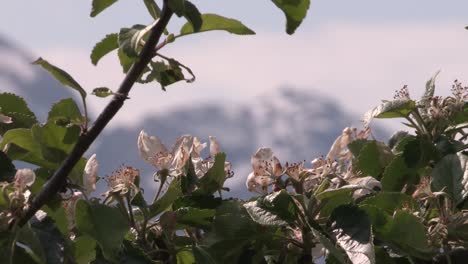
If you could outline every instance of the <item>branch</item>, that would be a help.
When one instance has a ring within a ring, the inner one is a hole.
[[[139,59],[130,69],[121,84],[116,94],[98,117],[90,130],[80,136],[76,144],[70,153],[49,181],[44,186],[27,208],[17,223],[19,226],[23,226],[37,211],[59,191],[66,182],[67,177],[75,165],[113,117],[119,111],[128,95],[133,85],[140,76],[147,65],[153,57],[154,49],[157,44],[173,13],[167,6],[167,1],[165,0],[160,19],[152,30],[148,39],[140,54]]]

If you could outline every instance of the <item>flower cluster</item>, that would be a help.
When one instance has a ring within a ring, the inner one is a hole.
[[[209,148],[210,152],[210,156],[204,160],[201,156],[201,152],[207,147],[207,143],[203,143],[196,137],[189,135],[185,135],[178,138],[172,147],[170,152],[166,147],[156,136],[149,136],[146,132],[142,130],[139,135],[138,140],[138,147],[141,158],[153,166],[158,170],[157,174],[161,177],[167,176],[178,177],[184,174],[184,168],[190,158],[194,166],[196,175],[202,178],[213,165],[216,154],[219,153],[220,147],[219,143],[215,137],[211,136],[209,138],[210,144]],[[231,166],[229,162],[226,162],[225,166],[225,170],[228,175],[231,175]]]
[[[354,128],[348,127],[343,130],[341,135],[337,137],[326,156],[317,158],[311,161],[311,168],[305,167],[305,161],[290,163],[286,162],[283,166],[270,148],[261,148],[252,156],[251,161],[253,171],[247,176],[246,186],[249,191],[261,194],[266,194],[269,192],[268,187],[273,185],[273,190],[275,191],[282,188],[286,188],[289,184],[298,192],[310,191],[326,178],[330,181],[330,188],[337,188],[345,184],[355,185],[357,189],[354,194],[355,199],[367,194],[376,188],[381,188],[381,183],[371,176],[363,177],[357,177],[352,169],[352,154],[347,147],[349,143],[357,139],[364,139],[370,137],[370,127],[359,132]],[[282,180],[283,175],[287,176],[286,180]]]

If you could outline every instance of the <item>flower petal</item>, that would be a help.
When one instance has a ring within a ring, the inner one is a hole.
[[[96,154],[93,154],[87,161],[84,171],[83,176],[83,183],[85,190],[88,194],[95,191],[96,189],[96,183],[98,176],[97,177],[98,167],[98,163],[96,158]]]
[[[178,138],[172,149],[172,152],[173,158],[171,166],[171,170],[179,170],[184,167],[190,156],[190,152],[192,149],[193,141],[193,137],[189,135],[185,135],[183,136]]]
[[[146,161],[151,164],[158,169],[168,169],[171,164],[173,159],[173,155],[167,151],[167,149],[157,137],[147,135],[143,130],[140,133],[138,140],[138,146],[141,157]]]
[[[193,144],[191,153],[192,159],[196,159],[199,158],[202,151],[207,145],[207,143],[201,143],[201,142],[198,137],[194,137],[193,140]]]
[[[216,154],[220,152],[220,146],[218,141],[216,137],[214,136],[209,136],[210,146],[210,155],[213,159],[214,158]]]
[[[273,151],[269,148],[259,148],[255,154],[251,157],[251,162],[255,176],[262,176],[267,175],[268,167],[272,167],[270,165],[273,161]]]
[[[21,189],[23,189],[28,186],[30,186],[34,183],[36,176],[34,172],[30,169],[20,169],[16,171],[15,178],[15,185]]]

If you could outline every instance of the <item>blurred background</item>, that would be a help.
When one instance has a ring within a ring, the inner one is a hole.
[[[208,142],[208,135],[217,136],[235,171],[235,176],[227,182],[233,196],[247,197],[244,181],[251,169],[250,157],[260,146],[271,146],[282,162],[288,161],[311,160],[318,155],[325,154],[334,140],[346,126],[360,127],[360,119],[363,113],[384,99],[392,99],[395,90],[407,84],[414,99],[423,93],[426,81],[438,70],[442,70],[437,80],[438,94],[446,95],[455,79],[468,83],[468,31],[463,28],[468,25],[468,2],[464,0],[440,1],[436,0],[390,1],[355,0],[349,1],[327,0],[313,0],[307,17],[294,35],[290,36],[285,33],[285,18],[270,0],[219,0],[215,1],[193,1],[202,13],[216,13],[240,20],[258,34],[251,36],[238,36],[223,32],[210,32],[184,37],[165,47],[161,53],[175,58],[192,69],[198,79],[191,84],[181,82],[167,87],[166,93],[156,84],[135,86],[124,106],[87,154],[97,153],[101,176],[107,175],[123,164],[139,168],[146,183],[145,189],[153,189],[152,168],[138,158],[136,140],[141,129],[159,137],[170,147],[179,135],[190,133]],[[95,18],[89,17],[92,1],[60,0],[16,0],[3,3],[0,12],[0,92],[14,92],[23,96],[44,122],[51,103],[75,94],[62,87],[42,70],[29,64],[40,56],[69,72],[90,93],[94,87],[106,86],[116,91],[123,75],[115,53],[108,55],[95,66],[90,63],[89,54],[95,44],[107,34],[135,24],[151,24],[151,18],[145,9],[143,1],[121,0]],[[396,129],[401,128],[397,121],[374,122],[374,136],[383,141]],[[95,118],[109,100],[89,96],[88,103]],[[177,32],[184,21],[175,18],[169,27],[169,32]]]

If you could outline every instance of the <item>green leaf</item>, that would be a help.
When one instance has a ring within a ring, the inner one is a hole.
[[[61,69],[51,64],[47,61],[41,58],[40,58],[33,62],[33,64],[39,65],[45,69],[47,71],[58,81],[62,84],[62,85],[67,86],[79,92],[83,100],[84,101],[86,97],[86,93],[85,91],[68,73]]]
[[[420,219],[409,212],[398,210],[391,214],[386,213],[385,211],[375,206],[368,204],[359,206],[369,215],[372,222],[375,237],[389,245],[391,249],[404,252],[404,253],[418,258],[429,259],[432,254],[432,250],[429,245],[426,235],[426,230]]]
[[[216,30],[223,30],[233,34],[244,35],[250,35],[256,33],[250,29],[237,20],[224,17],[214,14],[204,14],[200,16],[202,20],[202,25],[198,32],[202,32]],[[191,23],[188,22],[182,26],[180,31],[180,35],[176,37],[192,34],[196,32],[193,27]]]
[[[62,264],[66,255],[68,254],[64,239],[61,232],[60,232],[55,224],[49,217],[45,217],[41,219],[34,217],[31,221],[31,229],[34,233],[34,235],[39,239],[40,245],[43,250],[45,257],[45,263],[50,264]]]
[[[350,205],[343,205],[336,208],[331,215],[329,221],[329,227],[331,227],[333,236],[334,236],[337,242],[346,252],[350,260],[354,263],[375,263],[375,255],[373,243],[373,238],[371,228],[371,222],[366,212],[356,206]]]
[[[29,108],[27,104],[24,99],[14,94],[8,93],[0,93],[0,113],[8,116],[12,118],[12,123],[7,124],[5,123],[0,123],[0,135],[4,135],[5,132],[11,129],[20,128],[29,128],[38,122],[35,115]]]
[[[93,89],[92,94],[98,97],[104,98],[114,94],[112,90],[106,87],[101,87]]]
[[[435,166],[432,171],[431,176],[432,180],[431,185],[431,189],[436,192],[441,191],[448,193],[454,202],[457,204],[463,201],[464,197],[466,197],[468,190],[465,189],[463,182],[464,174],[467,174],[466,170],[467,166],[468,160],[467,156],[461,153],[459,155],[453,154],[447,155],[440,160]]]
[[[223,186],[226,179],[226,173],[224,169],[226,157],[225,153],[219,152],[221,153],[216,154],[213,165],[207,172],[199,181],[199,188],[195,193],[200,193],[210,195],[217,191],[219,191]]]
[[[30,129],[17,128],[7,131],[4,135],[0,145],[1,148],[4,149],[6,145],[9,145],[8,150],[6,153],[10,159],[15,160],[19,160],[27,162],[43,167],[54,169],[56,168],[56,164],[46,160],[42,157],[41,146],[33,137]]]
[[[406,165],[405,161],[402,155],[400,154],[393,159],[386,167],[381,180],[382,190],[387,191],[401,191],[404,185],[408,182],[413,180],[417,175],[414,171],[410,170]]]
[[[425,137],[418,136],[416,137],[409,137],[405,140],[405,144],[398,145],[398,148],[403,149],[403,155],[407,167],[417,169],[425,167],[430,165],[431,161],[438,159],[437,149],[433,145],[433,144],[429,139]]]
[[[83,200],[79,200],[76,205],[75,214],[76,227],[80,232],[89,236],[96,240],[103,252],[105,258],[115,261],[122,244],[125,235],[129,230],[129,225],[126,219],[118,209],[101,204],[91,204]]]
[[[281,9],[286,17],[286,32],[292,35],[302,22],[306,15],[310,5],[310,0],[271,0],[279,9]]]
[[[47,206],[44,206],[43,209],[47,214],[47,215],[50,219],[54,221],[54,223],[57,228],[62,234],[64,236],[69,236],[68,221],[67,214],[62,204],[61,197],[59,199],[58,195],[52,199],[48,201]],[[39,169],[35,171],[36,173],[36,180],[37,180],[43,170]]]
[[[10,256],[6,256],[2,258],[6,258],[6,263],[16,264],[17,263],[39,264],[43,264],[45,262],[40,262],[40,261],[36,255],[31,251],[29,251],[24,248],[19,246],[20,245],[15,244],[13,247],[13,254],[11,262],[8,258]]]
[[[127,56],[122,49],[119,49],[118,52],[119,61],[122,67],[124,73],[127,73],[130,68],[137,59],[138,58]]]
[[[338,189],[327,190],[317,194],[316,198],[320,201],[320,217],[328,217],[336,207],[342,205],[351,203],[353,200],[352,196],[356,188],[340,188]]]
[[[216,213],[211,230],[207,231],[203,244],[210,247],[205,249],[217,263],[241,263],[241,255],[245,253],[246,249],[253,241],[257,241],[262,244],[266,244],[265,238],[267,242],[272,242],[270,231],[264,226],[262,227],[253,221],[240,201],[232,199],[233,200],[224,200],[221,205],[216,208]],[[259,263],[257,262],[247,261],[246,263]]]
[[[356,139],[349,143],[347,147],[356,158],[359,154],[361,150],[367,143],[371,141],[372,140],[364,139]]]
[[[112,51],[118,48],[119,46],[118,38],[119,34],[115,33],[114,33],[106,35],[100,42],[99,42],[95,45],[90,55],[91,60],[94,65],[97,65],[98,61],[103,57]]]
[[[154,217],[158,215],[168,208],[175,200],[183,195],[182,190],[181,192],[180,182],[178,179],[174,179],[170,184],[168,188],[162,197],[156,201],[153,201],[153,204],[149,206],[150,214],[150,218]]]
[[[16,173],[16,169],[10,158],[2,151],[0,151],[0,182],[9,182],[13,181],[14,178]]]
[[[394,146],[395,147],[404,139],[411,136],[409,134],[407,131],[397,131],[392,135],[388,141],[388,146],[393,150],[394,150]]]
[[[15,239],[16,233],[11,230],[7,229],[4,229],[0,230],[0,253],[2,257],[2,261],[6,264],[14,264],[18,262],[13,262],[13,254],[15,250],[13,250],[13,246],[15,242]],[[28,263],[26,262],[19,262],[22,263]]]
[[[121,28],[118,37],[118,41],[119,49],[122,50],[124,54],[130,57],[137,57],[140,49],[141,40],[142,40],[146,33],[148,33],[155,24],[148,26],[136,24],[130,28]]]
[[[58,164],[62,162],[72,150],[79,137],[80,133],[80,129],[78,126],[64,127],[56,125],[54,122],[49,122],[44,125],[35,125],[31,130],[32,135],[35,141],[40,144],[41,153],[43,158],[48,161]]]
[[[198,10],[195,5],[194,6],[191,2],[184,0],[173,0],[168,2],[169,8],[179,17],[180,17],[184,16],[192,26],[195,32],[199,31],[202,25],[202,20],[200,12]]]
[[[392,118],[407,117],[412,111],[416,109],[416,103],[412,100],[404,100],[398,99],[391,101],[385,101],[381,104],[365,113],[363,120],[365,126],[369,125],[373,118]]]
[[[185,11],[185,0],[172,0],[168,1],[168,6],[176,15],[180,17],[184,15]]]
[[[426,230],[424,226],[418,218],[410,213],[405,211],[396,211],[392,220],[387,223],[381,233],[381,238],[392,242],[399,248],[403,250],[407,253],[424,259],[428,259],[431,257],[432,251],[428,243],[428,240],[426,236]]]
[[[198,177],[196,174],[194,166],[191,158],[189,158],[185,166],[185,177],[181,177],[181,189],[184,194],[184,195],[192,193],[192,192],[195,188],[197,183],[198,183]]]
[[[78,106],[72,98],[68,98],[66,99],[60,100],[60,101],[54,104],[48,114],[48,120],[57,120],[64,119],[68,123],[81,124],[79,123],[83,122],[83,117]]]
[[[403,193],[399,192],[380,192],[374,196],[369,197],[360,202],[360,205],[371,205],[383,210],[387,213],[391,215],[397,210],[400,210],[404,208],[413,211],[415,211],[419,209],[417,202],[411,197]]]
[[[185,1],[185,9],[184,16],[187,20],[192,26],[192,27],[195,32],[199,32],[201,28],[203,23],[202,16],[199,11],[195,5],[188,1]]]
[[[209,209],[202,209],[190,207],[183,207],[175,210],[177,222],[179,224],[186,225],[192,227],[208,227],[211,225],[212,219],[215,214],[215,210]]]
[[[211,256],[202,246],[195,245],[193,246],[192,247],[192,251],[195,258],[195,263],[202,263],[211,264],[215,264],[217,263]]]
[[[259,197],[256,201],[245,203],[244,206],[251,217],[254,221],[260,224],[265,225],[283,226],[288,225],[294,226],[294,223],[297,217],[299,209],[290,195],[284,190],[272,193],[264,197]]]
[[[155,20],[159,18],[161,13],[161,10],[157,4],[154,0],[144,0],[144,3],[149,13]]]
[[[76,238],[74,242],[74,257],[77,263],[78,264],[87,264],[89,263],[96,258],[96,240],[89,236],[85,235]]]
[[[356,159],[354,169],[357,171],[361,171],[364,175],[362,176],[372,176],[379,180],[382,173],[386,165],[390,162],[393,157],[391,150],[384,144],[380,142],[374,141],[370,141],[364,145],[359,153],[358,157]]]
[[[164,61],[154,62],[150,62],[151,67],[151,71],[142,82],[147,83],[155,80],[160,83],[162,89],[166,92],[166,86],[170,85],[179,81],[184,80],[191,83],[194,79],[186,79],[183,73],[179,62],[173,59],[169,59],[167,65]]]
[[[95,17],[96,16],[104,10],[116,2],[118,1],[116,0],[93,0],[92,5],[92,9],[90,15],[91,17]]]
[[[46,259],[45,252],[41,245],[41,242],[36,234],[34,233],[29,224],[28,224],[19,229],[17,233],[16,242],[18,242],[24,245],[27,245],[31,252],[28,252],[28,255],[38,263],[46,263]]]
[[[177,264],[192,264],[196,263],[195,260],[195,258],[191,250],[187,249],[183,249],[179,251],[178,251],[176,255]]]

